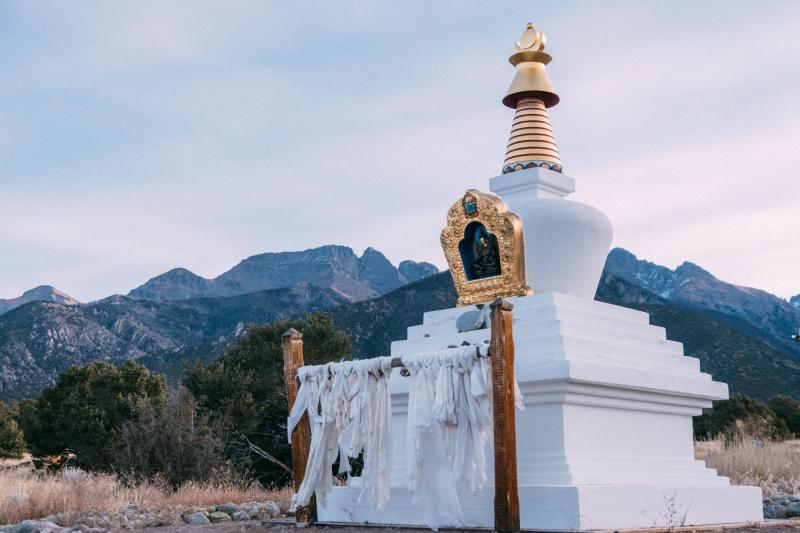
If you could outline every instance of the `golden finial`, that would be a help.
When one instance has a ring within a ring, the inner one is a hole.
[[[543,51],[546,44],[546,35],[542,32],[538,32],[532,23],[528,23],[526,28],[515,44],[515,51],[508,60],[518,71],[504,99],[503,104],[516,110],[503,167],[503,173],[536,167],[542,167],[558,172],[562,172],[562,166],[546,108],[552,107],[559,102],[559,98],[545,71],[545,66],[552,60],[551,56]]]
[[[515,51],[509,58],[510,63],[516,67],[517,73],[503,101],[504,105],[515,109],[518,100],[522,95],[539,97],[548,108],[558,104],[559,98],[545,71],[545,67],[553,58],[543,51],[546,44],[546,35],[542,32],[538,32],[532,23],[529,23],[520,37],[515,43]]]
[[[533,24],[529,22],[527,25],[526,29],[521,36],[515,43],[517,50],[524,50],[543,51],[546,45],[546,36],[543,32],[538,34]]]

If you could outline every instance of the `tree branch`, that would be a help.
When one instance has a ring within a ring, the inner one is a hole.
[[[263,458],[281,467],[285,470],[290,474],[293,474],[293,471],[287,466],[272,455],[268,453],[256,445],[251,442],[245,434],[240,434],[243,439],[247,443],[249,450]]]

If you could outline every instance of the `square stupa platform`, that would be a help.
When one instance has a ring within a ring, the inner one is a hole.
[[[697,359],[684,356],[682,344],[667,340],[664,328],[650,325],[647,313],[564,294],[548,292],[514,299],[515,373],[525,400],[526,411],[516,413],[518,470],[521,528],[533,530],[565,530],[625,529],[763,521],[761,491],[759,487],[735,486],[694,458],[692,419],[715,400],[728,398],[727,386],[702,373]],[[388,508],[380,511],[356,503],[358,479],[349,487],[335,487],[326,505],[318,508],[320,522],[425,525],[422,509],[411,506],[405,475],[405,439],[409,380],[396,371],[391,380],[394,441],[392,497]],[[456,318],[474,306],[425,313],[422,325],[409,328],[407,340],[392,343],[393,357],[489,339],[489,329],[458,333]],[[493,492],[491,471],[489,486],[477,494],[463,494],[461,500],[467,527],[493,528]],[[492,449],[487,463],[492,464]]]

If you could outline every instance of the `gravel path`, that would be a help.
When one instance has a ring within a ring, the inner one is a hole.
[[[234,522],[228,522],[198,526],[185,525],[177,526],[168,526],[148,529],[149,532],[168,533],[226,533],[262,531],[272,533],[301,533],[304,529],[315,532],[344,533],[419,533],[430,530],[423,528],[410,528],[371,526],[317,525],[309,527],[298,527],[292,519],[279,519],[261,522],[256,521]],[[780,520],[763,522],[753,527],[740,527],[722,526],[702,528],[678,527],[672,529],[664,528],[659,528],[636,530],[624,530],[617,533],[688,533],[694,532],[735,533],[800,533],[800,520]],[[469,533],[467,529],[455,530],[440,529],[441,532],[448,532]],[[487,533],[488,530],[475,530],[476,532]]]

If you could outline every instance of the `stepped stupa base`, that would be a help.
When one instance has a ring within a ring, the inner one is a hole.
[[[758,487],[740,486],[693,487],[681,486],[627,486],[586,485],[582,486],[544,486],[519,488],[521,528],[525,530],[569,531],[610,530],[711,525],[737,523],[755,523],[763,520],[761,508],[761,491]],[[392,489],[392,498],[387,508],[379,511],[372,507],[354,504],[358,496],[358,487],[334,487],[326,506],[318,506],[319,517],[321,522],[403,526],[426,526],[421,509],[411,505],[411,498],[407,489]],[[466,528],[494,528],[493,488],[489,487],[477,494],[460,494]]]
[[[649,316],[644,312],[559,293],[546,293],[509,299],[514,306],[515,373],[524,397],[525,410],[516,412],[518,480],[522,528],[534,530],[570,530],[623,529],[763,521],[761,491],[758,487],[732,486],[728,479],[694,458],[692,419],[717,399],[728,398],[727,386],[702,373],[697,359],[684,356],[682,344],[667,340],[664,328],[649,325]],[[389,508],[380,511],[357,504],[358,487],[335,487],[326,506],[319,506],[319,521],[405,525],[426,525],[422,509],[412,506],[406,486],[405,459],[407,408],[409,380],[397,372],[391,378],[394,447]],[[473,344],[489,339],[489,329],[459,332],[455,320],[472,306],[425,313],[423,324],[408,329],[408,339],[392,343],[392,356],[423,352],[468,342]],[[492,527],[494,490],[490,485],[477,494],[463,494],[461,501],[467,527]],[[492,465],[493,452],[489,446],[487,464]]]

